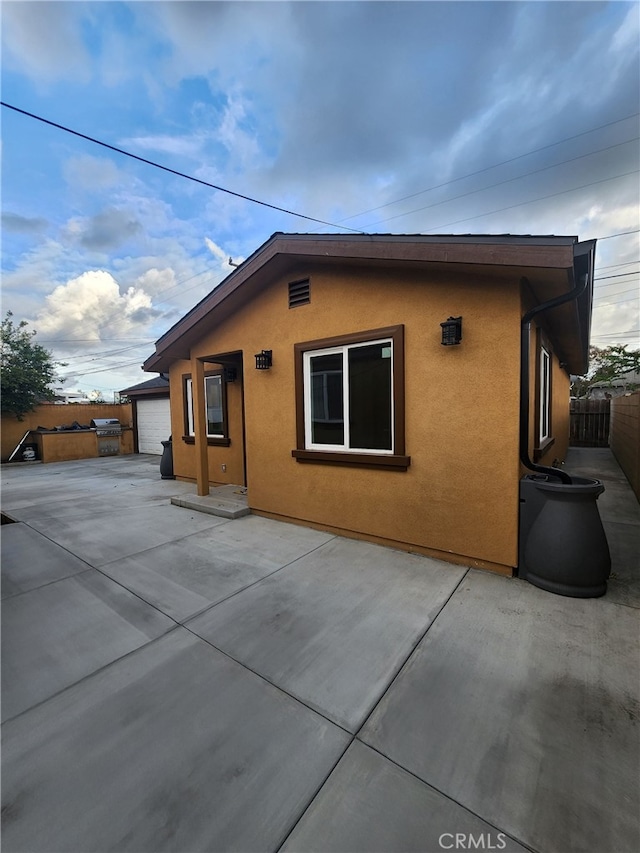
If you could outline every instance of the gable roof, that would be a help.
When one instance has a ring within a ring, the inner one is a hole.
[[[578,302],[555,310],[552,324],[561,330],[566,344],[564,359],[573,372],[584,372],[588,361],[595,241],[579,242],[576,236],[493,235],[321,234],[295,234],[276,232],[156,342],[156,352],[144,362],[143,369],[149,371],[167,371],[175,359],[189,359],[191,346],[214,324],[221,322],[276,276],[301,263],[318,264],[350,264],[423,268],[468,269],[473,266],[513,272],[519,282],[521,277],[528,278],[534,299],[539,303],[571,290],[582,276],[588,275],[588,287]]]
[[[119,394],[130,396],[161,395],[164,391],[168,397],[169,393],[169,378],[161,373],[159,376],[134,385],[120,391]]]

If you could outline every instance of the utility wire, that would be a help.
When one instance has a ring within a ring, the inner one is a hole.
[[[616,293],[594,295],[594,301],[600,299],[607,299],[613,296],[622,296],[631,293],[635,294],[635,298],[640,298],[640,291],[636,288],[625,291],[621,291]],[[630,299],[626,301],[631,301]]]
[[[73,369],[70,373],[61,378],[65,378],[70,375],[75,375],[80,376],[91,375],[102,372],[112,371],[141,364],[138,358],[134,361],[131,361],[124,363],[113,365],[103,368],[93,369],[84,371],[78,368]]]
[[[615,264],[606,265],[602,266],[598,266],[598,270],[607,269],[609,268],[620,267],[629,265],[640,264],[640,259],[635,261],[627,262]]]
[[[541,197],[483,213],[470,217],[443,224],[427,229],[426,233],[439,229],[491,215],[501,212],[559,196],[565,194],[583,189],[617,179],[637,174],[639,170],[633,170],[629,172],[596,181],[583,185]],[[626,234],[638,233],[639,229],[632,230],[634,231],[623,232],[605,237],[597,238],[600,240],[608,239]]]
[[[65,360],[69,360],[73,359],[86,361],[88,362],[97,360],[101,357],[118,355],[119,354],[134,349],[151,346],[154,341],[149,341],[144,343],[136,344],[124,348],[80,355],[66,355],[62,356]]]
[[[630,272],[619,274],[604,276],[594,278],[595,281],[599,281],[609,279],[617,278],[634,275],[638,275],[638,270]]]
[[[341,220],[341,223],[357,217],[362,216],[415,197],[422,194],[432,191],[483,173],[518,160],[547,149],[551,148],[594,132],[637,117],[640,113],[635,113],[622,118],[593,128],[524,153],[492,165],[452,179],[437,185],[432,186],[378,206],[347,217]]]
[[[606,303],[594,304],[593,309],[595,310],[599,308],[606,307],[613,305],[627,303],[633,301],[638,298],[637,296],[635,297],[631,297]]]
[[[210,188],[283,213],[327,226],[357,233],[364,233],[360,230],[338,225],[330,222],[312,217],[230,190],[160,164],[154,161],[141,157],[121,148],[112,145],[35,114],[22,109],[1,100],[0,105],[13,111],[90,142],[174,175]]]
[[[500,181],[490,185],[473,190],[423,206],[423,207],[397,214],[393,216],[382,219],[364,226],[366,228],[419,212],[476,194],[541,173],[578,160],[582,159],[637,141],[640,137],[637,136],[623,142],[612,145],[547,166],[539,168],[511,178]]]
[[[596,238],[600,241],[616,237],[634,234],[640,232],[640,228],[628,231],[623,232]],[[623,177],[622,175],[617,177]],[[600,182],[595,182],[598,183]],[[589,186],[591,185],[586,185]]]

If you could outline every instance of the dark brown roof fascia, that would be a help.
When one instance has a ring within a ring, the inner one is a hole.
[[[148,371],[157,370],[160,364],[165,364],[163,358],[172,357],[168,350],[184,335],[275,257],[280,254],[293,258],[303,256],[336,260],[340,259],[432,263],[452,263],[561,269],[571,268],[573,261],[573,246],[577,241],[577,237],[565,237],[465,235],[321,235],[288,234],[276,232],[219,285],[160,338],[156,343],[156,352],[145,361],[143,369]]]

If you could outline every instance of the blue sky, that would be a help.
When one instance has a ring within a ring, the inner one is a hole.
[[[100,392],[109,400],[115,391],[150,377],[139,369],[160,336],[231,271],[227,259],[242,260],[275,231],[336,232],[350,228],[374,232],[558,234],[600,239],[592,342],[640,344],[639,288],[639,4],[618,2],[138,2],[41,2],[2,0],[2,101],[150,160],[236,192],[334,224],[324,227],[185,180],[2,108],[2,309],[30,322],[40,342],[64,362],[65,388]]]

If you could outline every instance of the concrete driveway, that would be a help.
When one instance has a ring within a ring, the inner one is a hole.
[[[608,489],[599,501],[615,564],[608,594],[602,599],[580,600],[553,595],[518,581],[254,516],[230,520],[171,505],[170,496],[193,491],[189,484],[159,480],[158,458],[138,456],[2,468],[2,511],[17,522],[2,526],[2,806],[4,851],[364,851],[506,850],[635,852],[640,849],[638,694],[640,587],[640,514],[638,503],[609,451],[572,451],[568,469],[604,478]]]

